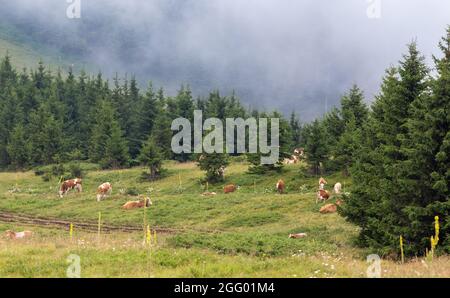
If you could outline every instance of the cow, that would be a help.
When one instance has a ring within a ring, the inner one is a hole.
[[[325,201],[329,199],[330,197],[330,193],[328,191],[324,190],[319,190],[317,193],[316,203],[318,203],[320,201]]]
[[[319,212],[323,214],[330,213],[335,213],[337,210],[337,205],[335,204],[327,204],[322,207],[321,207]]]
[[[129,210],[138,208],[149,207],[152,205],[152,202],[150,198],[146,197],[145,199],[137,201],[130,201],[126,203],[122,206],[122,209]]]
[[[225,194],[231,193],[234,192],[240,188],[240,187],[233,184],[229,184],[231,185],[225,185],[223,189]]]
[[[303,157],[304,155],[304,148],[297,148],[294,150],[294,154],[299,157]]]
[[[221,166],[218,170],[218,175],[223,178],[225,174],[226,167],[225,166]]]
[[[111,194],[112,192],[112,185],[108,182],[101,184],[97,189],[97,202],[99,202],[107,196]]]
[[[218,194],[215,192],[207,192],[209,191],[202,193],[202,196],[214,196]]]
[[[218,193],[214,192],[205,192],[201,195],[204,196],[214,196]]]
[[[297,156],[293,155],[289,158],[285,158],[283,161],[283,164],[295,164],[299,162],[299,158]]]
[[[8,237],[13,240],[20,239],[30,238],[31,237],[33,233],[30,231],[16,232],[10,231],[12,230],[7,230],[5,233],[7,237]]]
[[[327,183],[327,182],[322,176],[319,180],[319,190],[324,190],[324,188]]]
[[[302,238],[307,237],[307,233],[298,233],[296,234],[289,234],[289,238],[294,239]]]
[[[67,180],[62,183],[60,187],[59,194],[60,198],[64,198],[63,197],[68,191],[73,189],[77,189],[78,192],[82,192],[82,179],[78,178],[75,179]]]
[[[342,190],[342,184],[338,182],[334,185],[334,193],[337,194],[341,194]]]
[[[276,187],[276,188],[279,194],[283,194],[285,190],[285,184],[283,180],[281,179],[277,182]]]

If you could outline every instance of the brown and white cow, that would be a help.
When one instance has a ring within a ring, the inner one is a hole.
[[[147,197],[142,200],[136,201],[130,201],[126,203],[122,206],[122,209],[129,210],[138,208],[149,207],[152,205],[152,202],[150,198]]]
[[[299,157],[304,157],[304,148],[298,148],[294,149],[294,154]]]
[[[229,184],[231,185],[227,185],[223,188],[224,190],[224,192],[225,194],[234,192],[240,188],[240,187],[233,184]]]
[[[324,190],[324,188],[327,183],[327,182],[322,176],[319,180],[319,190]]]
[[[97,202],[99,202],[107,196],[111,194],[112,192],[112,185],[108,182],[107,182],[100,185],[97,190]]]
[[[296,234],[289,234],[289,238],[293,239],[297,239],[307,237],[307,233],[298,233]]]
[[[342,205],[343,203],[343,201],[338,199],[335,204],[327,204],[322,207],[321,207],[319,212],[323,214],[329,213],[333,213],[337,212],[337,207]]]
[[[324,190],[320,190],[317,192],[316,203],[318,203],[320,201],[325,201],[329,199],[330,197],[330,193],[328,191]]]
[[[335,213],[337,210],[337,205],[335,204],[327,204],[322,207],[321,207],[319,212],[323,214],[330,213]]]
[[[279,194],[283,194],[285,190],[285,184],[283,180],[281,179],[277,182],[276,187],[276,188]]]
[[[7,237],[8,237],[13,240],[20,239],[30,238],[31,237],[33,233],[30,231],[16,232],[10,231],[12,230],[7,230],[5,233]]]
[[[201,194],[203,195],[201,196],[214,196],[218,194],[215,192],[205,192]]]
[[[64,198],[63,197],[68,191],[73,189],[77,189],[78,193],[82,191],[82,179],[78,178],[75,179],[67,180],[63,182],[62,183],[60,187],[59,194],[60,198]]]

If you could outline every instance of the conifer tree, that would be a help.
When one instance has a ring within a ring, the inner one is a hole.
[[[150,168],[150,179],[155,179],[160,176],[163,160],[163,152],[161,147],[157,143],[154,137],[150,136],[149,138],[142,148],[138,158],[141,164]]]

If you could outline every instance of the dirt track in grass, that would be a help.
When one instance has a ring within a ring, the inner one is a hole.
[[[98,231],[98,222],[80,221],[70,221],[61,219],[29,216],[25,214],[13,213],[0,211],[0,222],[5,223],[18,223],[22,225],[27,225],[45,227],[61,227],[69,230],[71,223],[75,227],[82,230],[96,232]],[[113,232],[117,231],[126,232],[134,232],[143,230],[143,226],[120,225],[122,226],[114,225],[110,225],[106,223],[101,223],[101,230],[104,232]],[[155,231],[159,233],[172,234],[189,231],[188,230],[179,228],[175,229],[171,228],[152,227],[152,231]],[[218,231],[208,230],[196,231],[198,232],[213,233]]]

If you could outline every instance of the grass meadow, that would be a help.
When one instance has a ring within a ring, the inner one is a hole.
[[[203,174],[194,163],[165,163],[168,170],[165,178],[154,182],[141,180],[143,168],[108,171],[100,171],[96,165],[82,164],[85,171],[82,193],[71,192],[61,200],[57,194],[59,178],[55,177],[47,182],[32,171],[17,173],[0,173],[0,212],[41,218],[66,220],[75,223],[72,238],[66,226],[35,226],[18,222],[0,222],[0,277],[65,277],[69,264],[66,258],[73,253],[81,258],[81,277],[365,277],[369,265],[365,259],[371,252],[354,246],[358,228],[348,223],[337,214],[319,214],[320,204],[314,203],[317,178],[306,175],[302,164],[285,167],[282,173],[260,176],[247,173],[248,165],[243,162],[233,162],[226,172],[226,182],[215,185],[202,184]],[[450,257],[442,256],[432,260],[414,259],[402,264],[395,260],[383,259],[381,263],[381,277],[450,277]],[[142,227],[142,231],[98,233],[81,229],[76,223],[97,222],[100,211],[103,225]],[[150,208],[125,211],[120,208],[125,202],[137,199],[127,193],[137,193],[151,197],[153,204]],[[102,202],[96,202],[95,192],[98,185],[107,181],[113,184],[113,194]],[[13,241],[3,236],[7,229],[18,231],[31,230],[34,234],[31,239]],[[144,221],[153,228],[170,229],[171,233],[159,232],[156,237],[152,234],[151,244],[145,244]],[[327,177],[329,188],[338,181],[344,185],[344,191],[351,191],[351,180],[335,174]],[[280,177],[286,181],[287,193],[281,196],[275,192],[275,183]],[[241,187],[237,192],[225,195],[221,190],[226,183],[235,183]],[[308,233],[305,239],[288,239],[289,233]],[[218,195],[206,197],[200,196],[207,188]]]

